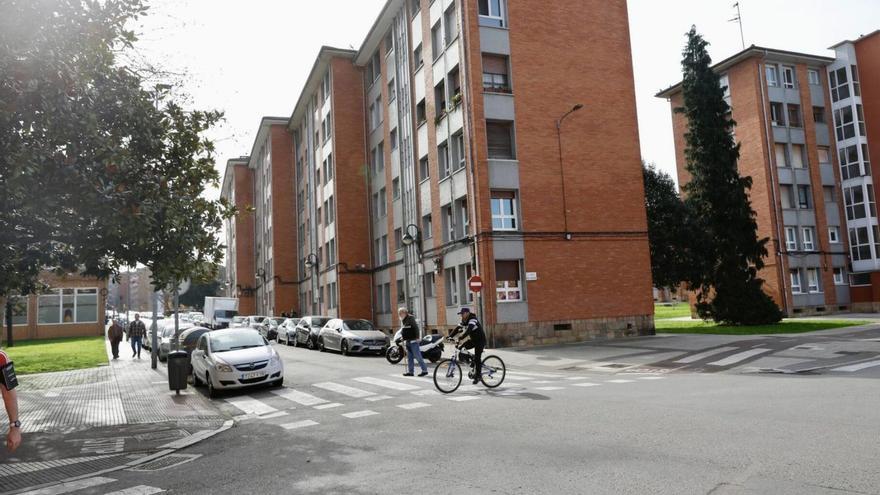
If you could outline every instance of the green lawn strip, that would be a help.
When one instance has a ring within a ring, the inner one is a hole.
[[[702,321],[667,321],[659,320],[655,321],[655,326],[658,333],[708,334],[739,335],[783,334],[794,333],[802,333],[861,325],[869,323],[865,321],[845,320],[795,320],[786,320],[774,325],[738,326],[723,326],[711,322],[707,323]]]
[[[689,304],[685,303],[677,303],[672,305],[660,304],[655,304],[655,319],[664,319],[680,317],[686,317],[691,315]]]
[[[103,337],[79,337],[56,339],[34,340],[15,342],[15,346],[3,348],[15,363],[16,374],[25,374],[63,371],[95,367],[104,364],[108,364],[108,360]]]

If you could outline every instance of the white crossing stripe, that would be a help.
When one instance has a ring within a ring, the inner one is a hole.
[[[370,410],[364,410],[348,413],[342,414],[342,416],[352,419],[375,415],[380,414]]]
[[[578,380],[582,380],[586,378],[584,377],[567,377],[564,379],[574,381]]]
[[[304,406],[310,406],[328,402],[328,401],[310,394],[289,388],[284,388],[286,389],[274,390],[271,392],[293,402],[297,403]]]
[[[372,392],[331,382],[325,382],[323,383],[315,383],[313,386],[352,397],[357,398],[361,398],[376,395]]]
[[[361,377],[357,378],[354,378],[354,381],[400,391],[408,391],[421,389],[419,387],[414,385],[376,378],[370,377]]]
[[[411,392],[412,395],[421,396],[425,396],[434,395],[440,393],[439,391],[431,389],[422,389],[424,390],[420,390]]]
[[[477,396],[456,396],[454,397],[447,397],[447,400],[459,402],[475,400],[477,400],[481,398]]]
[[[103,477],[94,477],[63,483],[49,487],[26,492],[20,495],[61,495],[84,489],[115,482],[115,479]]]
[[[150,486],[142,485],[136,486],[113,492],[104,495],[151,495],[159,493],[163,493],[167,490]]]
[[[873,367],[880,366],[880,360],[876,361],[871,361],[835,368],[830,371],[845,372],[854,372]]]
[[[563,390],[566,387],[564,387],[545,386],[547,387],[537,387],[536,390],[547,391]]]
[[[242,396],[244,397],[228,398],[226,401],[241,410],[247,414],[251,414],[262,415],[272,413],[277,411],[277,409],[249,396]]]
[[[720,348],[712,349],[704,352],[685,357],[674,362],[684,364],[688,364],[702,360],[715,355],[735,350],[738,349],[735,347],[722,347]]]
[[[339,403],[327,403],[329,404],[324,404],[315,406],[314,409],[319,410],[334,408],[343,406],[343,404]]]
[[[534,381],[531,383],[536,384],[555,384],[559,382],[556,380],[537,380],[539,381]]]
[[[416,403],[403,404],[396,406],[402,409],[410,410],[415,409],[427,407],[430,407],[430,404],[422,402],[414,402]]]
[[[268,415],[259,416],[260,419],[272,419],[280,417],[287,416],[289,413],[285,411],[276,411],[278,412],[267,414]]]
[[[311,426],[319,425],[319,423],[312,420],[303,420],[299,421],[282,425],[281,424],[282,428],[289,430],[301,428]]]
[[[572,384],[573,386],[582,387],[587,387],[598,386],[601,384],[589,382],[583,382],[581,383],[576,383]]]
[[[665,378],[666,377],[658,376],[642,376],[644,377],[640,377],[637,379],[646,380],[661,380]]]
[[[708,364],[716,366],[728,366],[737,363],[754,356],[772,351],[773,349],[757,348],[741,352],[727,357],[718,361],[713,362]]]
[[[605,383],[613,383],[617,384],[632,383],[633,381],[634,380],[620,379],[616,379],[614,380],[609,380]]]
[[[369,397],[365,398],[366,401],[373,402],[390,399],[393,397],[386,395],[381,395],[377,396]]]
[[[563,378],[565,375],[542,373],[529,372],[521,371],[507,371],[507,374],[510,375],[530,377],[547,378]]]

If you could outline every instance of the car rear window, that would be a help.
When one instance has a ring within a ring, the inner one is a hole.
[[[330,320],[330,318],[312,318],[311,323],[312,326],[321,326],[321,327],[327,324]]]

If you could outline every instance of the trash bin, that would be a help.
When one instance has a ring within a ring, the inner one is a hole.
[[[189,355],[184,351],[174,351],[169,353],[167,358],[168,368],[169,389],[174,390],[179,394],[180,390],[187,390],[187,381],[189,374]]]

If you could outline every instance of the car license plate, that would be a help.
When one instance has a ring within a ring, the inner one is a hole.
[[[369,346],[368,350],[381,350],[382,348],[382,346]]]
[[[257,378],[265,376],[267,374],[264,372],[250,372],[248,373],[243,373],[242,376],[242,380],[245,380]]]

